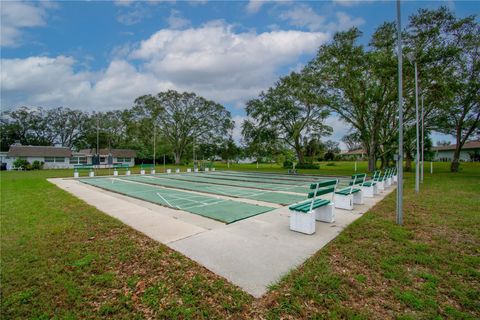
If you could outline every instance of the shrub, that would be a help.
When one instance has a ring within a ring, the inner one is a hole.
[[[31,168],[34,170],[39,170],[43,169],[44,163],[45,162],[41,162],[37,160],[36,160],[32,163]]]
[[[311,163],[306,163],[302,164],[298,164],[296,165],[296,169],[319,169],[320,167],[319,165]]]
[[[283,168],[288,169],[292,169],[293,167],[293,162],[289,160],[285,160],[283,163]],[[297,167],[298,169],[298,166]]]
[[[335,157],[334,153],[330,152],[326,152],[328,153],[325,153],[324,157],[325,161],[333,161]]]
[[[31,166],[29,162],[28,161],[24,159],[18,158],[13,163],[14,168],[23,170],[27,170],[31,169]]]
[[[327,166],[336,166],[336,164],[332,162],[330,162],[325,165]]]

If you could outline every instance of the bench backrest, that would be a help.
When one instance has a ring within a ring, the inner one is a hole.
[[[331,201],[333,202],[333,196],[335,192],[336,188],[338,184],[338,179],[332,179],[328,180],[324,180],[310,185],[310,189],[313,189],[314,191],[308,193],[308,199],[312,198],[310,205],[310,211],[312,210],[314,202],[315,202],[317,196],[319,196],[327,194],[332,193],[332,197]]]
[[[362,174],[355,174],[351,176],[352,180],[353,181],[350,181],[349,185],[353,188],[354,185],[358,185],[363,186],[366,180],[366,176],[368,176],[364,173],[360,173]]]
[[[372,181],[373,179],[374,181],[378,179],[379,177],[380,179],[381,172],[380,170],[376,170],[376,172],[375,170],[372,177]]]
[[[113,167],[115,169],[123,169],[121,168],[129,169],[129,165],[127,164],[114,164]]]
[[[140,167],[142,169],[150,169],[148,168],[153,169],[154,167],[154,165],[152,164],[141,164]]]
[[[74,165],[74,171],[85,170],[91,170],[89,171],[93,170],[93,165]]]
[[[384,180],[388,178],[389,177],[390,169],[388,168],[386,169],[385,169],[383,177]]]

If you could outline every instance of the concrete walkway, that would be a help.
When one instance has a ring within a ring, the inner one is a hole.
[[[126,224],[154,239],[178,251],[237,285],[255,297],[261,297],[267,290],[268,285],[275,283],[290,270],[299,265],[333,239],[347,226],[396,188],[392,187],[375,198],[365,198],[365,205],[356,205],[353,211],[335,209],[336,222],[332,224],[317,222],[315,235],[306,235],[290,231],[288,207],[284,207],[228,225],[184,211],[171,209],[96,188],[71,179],[50,179],[49,181]]]

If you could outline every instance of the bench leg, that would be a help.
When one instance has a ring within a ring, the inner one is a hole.
[[[334,206],[331,202],[330,204],[320,207],[314,210],[315,214],[315,220],[320,221],[324,222],[331,223],[335,222],[335,213]]]
[[[383,192],[385,190],[385,186],[384,181],[378,181],[377,184],[379,192]]]
[[[334,199],[335,208],[350,210],[353,210],[353,197],[350,193],[350,195],[345,195],[335,194]]]
[[[373,198],[375,194],[375,186],[371,185],[373,186],[362,186],[361,189],[364,196],[368,198]]]
[[[363,196],[363,192],[361,191],[354,193],[353,196],[353,204],[364,204]]]
[[[141,175],[145,175],[145,170],[142,169],[140,172]]]
[[[373,190],[375,191],[373,191],[374,195],[378,195],[379,193],[378,184],[376,184],[373,186]]]
[[[315,212],[313,211],[306,213],[294,211],[290,211],[290,230],[306,234],[311,234],[315,233]]]

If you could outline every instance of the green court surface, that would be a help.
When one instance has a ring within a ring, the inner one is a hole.
[[[235,186],[259,189],[278,191],[286,191],[300,193],[305,193],[309,191],[309,184],[304,182],[304,186],[280,184],[271,183],[263,182],[259,183],[259,182],[236,180],[222,179],[220,176],[216,177],[214,175],[199,173],[194,174],[192,173],[183,173],[181,174],[162,174],[162,177],[169,179],[187,181],[208,183],[222,185]]]
[[[123,180],[128,180],[174,188],[221,195],[235,197],[250,199],[279,204],[287,205],[305,200],[306,196],[283,193],[279,193],[270,191],[232,186],[213,184],[199,182],[176,180],[165,178],[165,175],[156,175],[154,176],[149,175],[145,176],[136,176],[122,177]]]
[[[190,212],[227,223],[231,223],[240,220],[273,210],[274,208],[246,203],[230,200],[218,199],[213,197],[193,194],[186,192],[162,188],[156,186],[139,183],[131,181],[126,181],[115,178],[87,178],[78,180],[84,183],[104,189],[161,205]]]
[[[250,176],[258,177],[276,179],[284,180],[289,181],[291,180],[296,181],[304,181],[309,182],[327,179],[335,178],[341,180],[349,180],[350,177],[327,176],[313,175],[308,175],[298,174],[296,175],[283,173],[265,172],[260,172],[238,171],[215,171],[208,174],[221,175],[237,176],[252,177]]]

